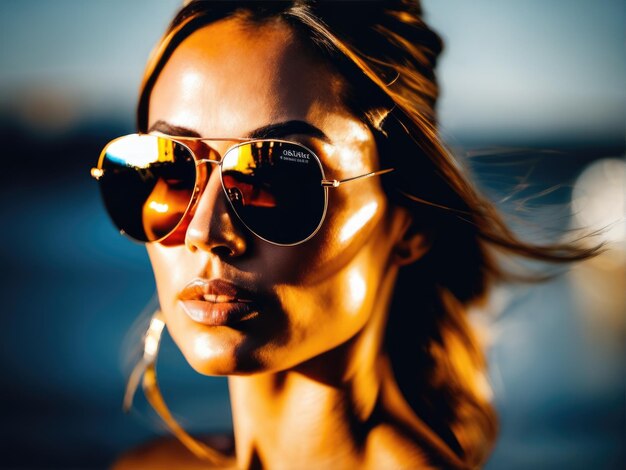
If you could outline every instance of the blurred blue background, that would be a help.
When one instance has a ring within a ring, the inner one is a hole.
[[[558,228],[610,226],[600,238],[609,242],[613,250],[540,286],[498,286],[488,305],[473,315],[478,327],[486,329],[494,400],[501,418],[501,434],[487,469],[624,469],[625,389],[625,303],[624,156],[626,120],[625,7],[621,0],[527,0],[509,1],[423,0],[428,20],[447,41],[438,71],[443,91],[439,109],[443,136],[474,171],[478,182],[503,208],[526,236],[549,240]],[[0,336],[0,467],[5,468],[105,468],[121,451],[165,432],[141,398],[131,415],[121,413],[126,350],[132,349],[137,318],[149,305],[155,288],[144,248],[120,237],[109,223],[89,172],[105,142],[133,130],[134,108],[142,70],[149,53],[179,5],[179,0],[82,2],[78,0],[0,1],[0,129],[2,156],[0,217],[4,222],[0,258],[4,268]],[[197,376],[166,337],[159,363],[163,393],[182,422],[193,430],[223,431],[231,428],[225,380]]]

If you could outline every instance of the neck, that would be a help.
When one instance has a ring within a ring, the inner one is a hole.
[[[279,468],[305,462],[310,468],[357,468],[367,430],[375,424],[374,410],[379,402],[380,391],[390,379],[385,370],[386,358],[382,347],[388,306],[386,302],[376,307],[365,327],[354,338],[338,347],[285,372],[229,377],[229,383],[233,415],[238,468]],[[395,277],[393,272],[382,285],[379,299],[390,299]]]

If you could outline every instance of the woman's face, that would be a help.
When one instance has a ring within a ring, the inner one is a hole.
[[[148,251],[155,275],[160,302],[169,331],[191,366],[203,374],[234,374],[287,369],[338,346],[357,334],[368,322],[374,305],[385,301],[379,289],[383,279],[395,272],[390,254],[408,217],[402,210],[389,208],[378,177],[368,178],[330,189],[327,215],[319,232],[305,243],[289,247],[275,246],[252,235],[231,211],[223,193],[218,172],[212,171],[194,209],[177,231],[161,243],[148,244]],[[318,153],[327,178],[342,179],[380,169],[376,147],[370,129],[350,113],[341,100],[342,80],[298,42],[289,28],[278,21],[250,27],[238,19],[227,19],[201,28],[183,41],[162,70],[151,95],[149,120],[152,130],[170,134],[188,133],[205,137],[246,137],[256,129],[279,123],[302,120],[325,134],[326,140],[306,130],[272,136],[301,143]],[[205,158],[219,158],[233,142],[212,142],[194,147]]]

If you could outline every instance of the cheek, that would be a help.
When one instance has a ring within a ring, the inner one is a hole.
[[[314,239],[304,247],[305,252],[300,255],[306,262],[305,269],[309,282],[314,283],[320,282],[337,274],[363,251],[367,251],[368,247],[379,234],[385,232],[384,217],[387,210],[387,202],[383,192],[374,184],[364,181],[351,183],[354,187],[348,186],[330,190],[328,210],[324,224]],[[386,256],[384,246],[377,246],[378,250],[367,255],[374,258]],[[379,240],[374,244],[378,244],[384,240]]]
[[[328,321],[340,317],[357,317],[362,309],[367,292],[367,276],[366,259],[361,262],[355,261],[334,275],[314,285],[309,284],[301,285],[279,285],[276,290],[282,307],[295,326],[311,325],[317,322]]]
[[[336,212],[329,211],[327,225],[320,242],[324,248],[318,247],[317,256],[310,258],[317,262],[308,269],[310,283],[299,289],[295,289],[287,298],[286,310],[293,310],[298,316],[304,310],[306,315],[300,319],[300,326],[309,332],[317,332],[317,338],[312,347],[331,348],[347,340],[360,330],[369,319],[377,300],[378,290],[382,281],[381,276],[387,271],[392,244],[392,238],[385,215],[387,211],[386,199],[382,192],[364,190],[359,195],[358,191],[337,196]],[[301,309],[304,304],[309,304],[309,310]]]
[[[370,319],[378,296],[378,289],[381,281],[380,277],[384,267],[383,257],[379,256],[384,247],[369,245],[363,247],[351,261],[335,274],[312,286],[281,286],[279,293],[283,310],[289,319],[290,327],[283,360],[298,362],[318,355],[342,344],[359,332]]]

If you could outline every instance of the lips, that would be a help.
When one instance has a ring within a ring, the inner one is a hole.
[[[178,297],[183,309],[190,319],[196,322],[211,326],[234,326],[240,323],[258,316],[258,308],[255,304],[255,294],[242,287],[222,279],[209,280],[203,279],[195,279],[182,290]]]

